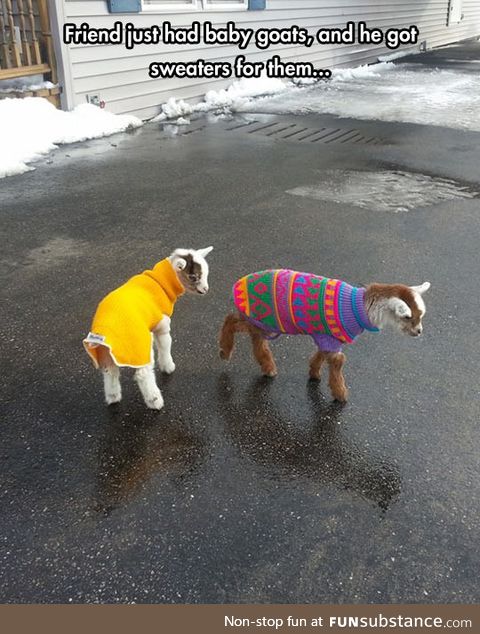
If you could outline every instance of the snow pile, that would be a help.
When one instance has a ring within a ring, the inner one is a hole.
[[[225,90],[207,92],[205,98],[207,109],[227,108],[235,110],[247,103],[254,97],[269,95],[274,95],[285,91],[289,86],[279,79],[262,77],[262,78],[243,79],[236,81]]]
[[[56,148],[58,144],[71,143],[109,135],[122,131],[130,127],[138,127],[143,124],[138,118],[128,115],[115,115],[90,104],[79,105],[71,112],[60,111],[44,98],[9,99],[0,100],[0,178],[11,175],[23,173],[32,169],[27,164],[38,159]]]
[[[185,118],[195,112],[195,107],[182,100],[177,100],[174,98],[170,98],[166,103],[161,106],[162,112],[150,121],[154,122],[169,119]]]
[[[363,81],[382,77],[385,72],[394,69],[394,65],[390,62],[384,62],[386,63],[381,63],[350,68],[332,69],[332,75],[331,82],[335,83],[339,82],[356,81]]]
[[[169,99],[162,107],[162,112],[151,121],[160,121],[188,116],[196,112],[205,112],[213,110],[227,110],[236,111],[246,108],[251,103],[253,98],[275,95],[290,88],[292,84],[287,84],[279,79],[260,77],[262,78],[242,79],[234,82],[226,89],[207,92],[202,102],[192,105],[183,100]]]
[[[247,112],[283,114],[322,113],[359,119],[405,122],[427,125],[434,125],[467,130],[480,131],[480,73],[471,73],[460,70],[442,70],[425,68],[417,64],[396,64],[387,62],[379,64],[351,69],[334,70],[331,81],[318,83],[311,87],[300,90],[288,90],[279,98],[273,97],[252,101],[239,109]]]
[[[408,56],[420,54],[423,52],[415,48],[410,50],[403,50],[389,54],[380,56],[377,58],[379,62],[390,62]]]
[[[58,86],[50,81],[42,81],[35,83],[30,83],[25,81],[25,77],[21,79],[7,80],[0,81],[0,93],[8,93],[29,92],[46,89],[52,89]]]

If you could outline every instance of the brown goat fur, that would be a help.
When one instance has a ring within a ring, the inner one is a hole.
[[[232,313],[226,316],[221,330],[219,342],[220,344],[220,357],[225,360],[229,360],[233,354],[235,333],[240,332],[248,332],[251,338],[254,356],[261,368],[262,372],[265,376],[274,377],[277,373],[276,365],[269,345],[262,330],[247,322],[237,313]]]

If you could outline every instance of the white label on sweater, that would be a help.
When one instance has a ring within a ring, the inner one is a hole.
[[[86,341],[90,343],[104,343],[105,339],[105,337],[101,335],[95,333],[89,332],[88,336],[86,337]]]

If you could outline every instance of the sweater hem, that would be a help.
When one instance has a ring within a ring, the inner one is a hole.
[[[140,369],[146,367],[151,364],[154,364],[153,343],[153,335],[151,332],[151,341],[152,345],[150,359],[148,363],[140,365],[135,365],[127,363],[121,363],[117,360],[110,344],[106,342],[101,343],[89,341],[89,336],[94,333],[90,333],[82,342],[85,350],[91,359],[96,370],[101,368],[96,357],[92,352],[96,347],[102,346],[108,348],[110,354],[114,362],[117,367],[128,367],[134,369]]]

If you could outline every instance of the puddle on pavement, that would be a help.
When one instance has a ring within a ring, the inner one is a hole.
[[[140,495],[151,480],[157,477],[166,478],[176,481],[192,478],[205,459],[206,449],[205,441],[200,434],[192,433],[180,423],[171,424],[166,428],[157,422],[154,426],[149,421],[135,422],[134,417],[124,418],[119,410],[112,409],[109,413],[109,424],[105,427],[99,446],[97,479],[92,507],[95,512],[109,515],[114,509],[123,507]]]
[[[449,200],[458,199],[472,199],[478,197],[480,193],[473,188],[449,179],[396,170],[390,170],[377,172],[334,170],[327,170],[325,174],[325,180],[321,183],[308,186],[301,186],[287,191],[288,194],[343,204],[348,204],[381,212],[408,212],[417,208],[429,206]]]

